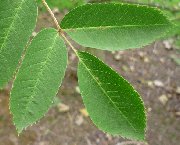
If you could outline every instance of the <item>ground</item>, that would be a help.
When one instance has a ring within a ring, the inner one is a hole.
[[[147,116],[148,119],[146,135],[146,140],[149,145],[177,145],[180,141],[180,97],[179,93],[180,81],[180,67],[173,60],[171,56],[174,55],[178,55],[176,49],[167,49],[161,40],[141,49],[111,52],[104,51],[104,57],[103,58],[106,63],[113,68],[131,83],[141,95],[145,103]],[[12,122],[12,116],[9,112],[9,107],[8,107],[11,82],[6,88],[0,92],[0,145],[118,145],[127,140],[120,137],[112,137],[97,129],[86,114],[79,111],[84,108],[81,97],[78,90],[77,77],[76,73],[77,59],[73,53],[74,52],[69,51],[69,64],[65,78],[57,96],[69,109],[63,112],[59,110],[59,105],[52,107],[44,117],[36,124],[31,127],[29,127],[18,137],[14,126]],[[47,27],[52,26],[51,19],[47,14],[40,14],[38,21],[38,25],[35,32],[37,32],[43,27]],[[62,19],[62,14],[57,14],[58,19]],[[79,45],[75,44],[76,49],[82,49]]]

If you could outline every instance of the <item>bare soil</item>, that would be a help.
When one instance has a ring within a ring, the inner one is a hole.
[[[139,93],[140,93],[145,103],[148,120],[146,139],[149,145],[178,145],[180,142],[180,96],[177,91],[177,88],[180,87],[180,67],[171,59],[171,55],[177,54],[177,50],[173,49],[170,50],[166,49],[162,42],[160,41],[141,49],[112,52],[104,51],[104,61],[118,72],[125,78],[131,82]],[[79,110],[84,108],[81,97],[77,90],[77,77],[76,73],[77,59],[73,53],[74,52],[69,51],[69,64],[64,81],[57,95],[63,103],[70,107],[69,111],[63,113],[59,111],[58,107],[52,107],[46,115],[36,124],[31,127],[29,127],[18,137],[12,122],[12,115],[10,114],[8,105],[9,101],[10,83],[5,89],[0,92],[0,145],[118,145],[127,140],[120,137],[113,137],[102,132],[95,127],[89,117],[85,117]],[[37,32],[42,28],[52,26],[51,20],[46,13],[39,16],[38,25],[35,32]],[[62,19],[62,14],[57,14],[57,18]],[[76,44],[75,45],[77,49],[84,49]]]

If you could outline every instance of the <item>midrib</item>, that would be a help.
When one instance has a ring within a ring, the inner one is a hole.
[[[44,72],[44,66],[46,66],[48,61],[48,59],[47,58],[51,55],[52,49],[53,49],[56,42],[57,37],[59,37],[59,35],[57,34],[53,42],[52,43],[52,44],[49,51],[48,52],[47,56],[46,55],[46,60],[44,61],[42,69],[39,71],[36,83],[35,82],[34,88],[36,88],[37,88],[38,84],[39,84],[40,78],[42,75],[43,70]],[[35,94],[35,91],[34,90],[36,89],[33,89],[32,95],[30,97],[29,95],[29,100],[26,106],[25,110],[27,110],[29,108],[29,104],[31,103],[34,98]]]
[[[89,26],[91,27],[85,26],[87,27],[82,27],[68,28],[67,29],[62,27],[64,31],[65,30],[66,31],[77,30],[92,29],[98,29],[100,30],[103,29],[101,30],[106,29],[110,28],[108,29],[113,28],[119,28],[134,27],[146,27],[161,26],[168,26],[171,24],[151,24],[149,25],[129,25],[115,26],[99,26],[95,27]]]
[[[126,120],[127,120],[127,121],[131,127],[132,127],[135,132],[137,132],[137,131],[130,121],[129,121],[126,116],[126,115],[123,114],[121,110],[117,107],[111,99],[110,97],[106,92],[103,87],[99,84],[97,80],[89,70],[87,66],[85,64],[81,59],[79,56],[81,62],[88,72],[92,77],[100,88],[105,95],[111,102],[114,106],[120,113],[125,119]]]

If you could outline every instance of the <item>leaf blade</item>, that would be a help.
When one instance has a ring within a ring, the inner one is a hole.
[[[107,66],[102,62],[92,55],[88,53],[84,52],[78,52],[79,60],[80,60],[78,70],[78,76],[79,84],[84,103],[90,116],[92,120],[100,129],[113,135],[120,135],[129,138],[139,140],[144,140],[144,135],[146,123],[146,120],[143,103],[140,96],[128,82],[124,78],[120,77],[117,73]]]
[[[18,72],[12,88],[10,100],[10,110],[13,115],[13,121],[16,127],[19,134],[23,129],[39,120],[47,111],[53,102],[53,98],[56,94],[58,90],[60,82],[61,83],[65,73],[67,62],[67,51],[65,45],[63,41],[59,36],[58,32],[54,29],[45,29],[39,33],[33,40],[29,47],[24,59],[21,67]]]
[[[27,43],[29,38],[34,30],[37,16],[37,6],[35,1],[34,0],[28,1],[30,0],[19,0],[7,1],[1,0],[0,11],[0,24],[1,28],[0,33],[0,77],[0,89],[5,86],[5,85],[12,77],[17,67],[23,51]]]
[[[121,50],[131,48],[138,48],[148,44],[152,42],[158,38],[164,35],[166,31],[167,31],[173,26],[164,15],[158,10],[154,8],[149,8],[146,6],[140,6],[128,4],[110,4],[89,4],[82,6],[76,8],[68,13],[64,18],[61,23],[61,27],[69,34],[71,38],[80,44],[86,47],[98,48],[105,50]]]

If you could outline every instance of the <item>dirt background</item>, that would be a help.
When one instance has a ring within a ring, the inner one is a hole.
[[[142,49],[131,50],[111,52],[105,51],[98,51],[97,55],[102,54],[104,61],[118,72],[131,83],[133,84],[136,89],[141,95],[145,103],[148,120],[146,139],[149,145],[180,145],[180,67],[173,61],[172,56],[174,55],[178,56],[179,55],[178,51],[171,46],[170,48],[166,45],[170,41],[161,42],[163,41],[158,41]],[[65,78],[57,96],[64,105],[60,103],[50,109],[46,115],[36,124],[31,127],[29,127],[18,137],[14,126],[12,123],[12,115],[10,114],[8,105],[9,101],[9,94],[11,86],[11,82],[6,88],[0,92],[0,145],[121,145],[126,144],[127,140],[120,137],[113,137],[104,133],[96,128],[91,121],[82,110],[84,110],[84,106],[78,88],[76,71],[77,59],[71,50],[69,48],[69,63]],[[53,26],[52,21],[48,14],[41,14],[38,19],[38,24],[35,32],[37,32],[42,28]],[[62,19],[62,14],[55,11],[58,19]],[[74,44],[77,49],[84,49],[80,45]],[[140,143],[134,143],[138,145]]]

